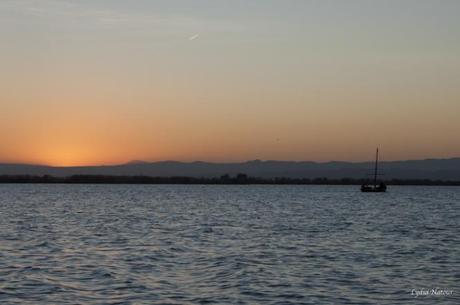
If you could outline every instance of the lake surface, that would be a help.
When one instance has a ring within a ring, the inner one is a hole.
[[[408,304],[460,304],[460,187],[390,187],[386,194],[361,193],[358,186],[253,186],[171,185],[38,185],[0,185],[0,304]]]

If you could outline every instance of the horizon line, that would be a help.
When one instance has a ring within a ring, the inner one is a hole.
[[[0,166],[6,165],[11,166],[36,166],[41,167],[64,168],[93,167],[110,167],[115,166],[138,165],[146,164],[167,163],[174,163],[191,164],[195,163],[218,164],[241,164],[255,162],[268,162],[313,163],[319,164],[338,163],[349,163],[354,164],[376,162],[373,160],[356,161],[334,160],[324,161],[302,160],[285,160],[265,159],[267,160],[259,159],[251,159],[244,161],[209,161],[197,160],[191,161],[169,160],[148,161],[140,160],[133,160],[122,163],[104,164],[71,165],[54,165],[34,163],[8,162],[4,162],[0,161]],[[440,160],[447,160],[460,159],[460,156],[456,156],[452,157],[448,157],[413,159],[385,160],[380,160],[379,163],[402,162],[417,161]]]

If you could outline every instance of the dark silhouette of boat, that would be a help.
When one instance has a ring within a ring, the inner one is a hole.
[[[361,191],[364,192],[386,192],[387,188],[386,184],[382,182],[378,184],[377,182],[378,170],[378,161],[379,151],[377,147],[376,152],[376,158],[374,172],[374,179],[373,184],[362,184],[361,187]]]

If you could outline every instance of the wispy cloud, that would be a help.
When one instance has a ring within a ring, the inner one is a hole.
[[[134,21],[141,22],[145,22],[147,16],[140,16],[137,14],[132,14],[122,13],[106,9],[99,9],[82,5],[82,3],[76,2],[45,0],[40,1],[26,0],[15,1],[7,0],[1,3],[0,8],[11,10],[29,16],[56,18],[60,18],[64,17],[69,18],[85,18],[97,21],[110,23],[125,22],[130,22]]]
[[[174,14],[167,15],[163,14],[155,15],[157,14],[135,11],[122,11],[107,7],[101,8],[91,4],[86,4],[77,1],[59,0],[4,0],[0,2],[0,11],[5,10],[25,15],[29,17],[42,18],[53,20],[59,20],[64,19],[68,21],[80,21],[91,22],[106,26],[130,26],[135,27],[152,26],[154,25],[159,26],[190,29],[198,29],[210,28],[209,23],[213,24],[212,28],[217,30],[236,28],[235,24],[217,20],[206,20],[190,16]]]

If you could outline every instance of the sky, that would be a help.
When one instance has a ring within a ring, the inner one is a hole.
[[[196,0],[192,1],[118,0],[0,0],[0,162],[44,164],[57,166],[115,164],[136,160],[157,161],[162,160],[234,162],[256,159],[268,160],[359,161],[371,160],[378,145],[384,160],[460,157],[460,17],[460,0],[311,1],[303,0]]]

